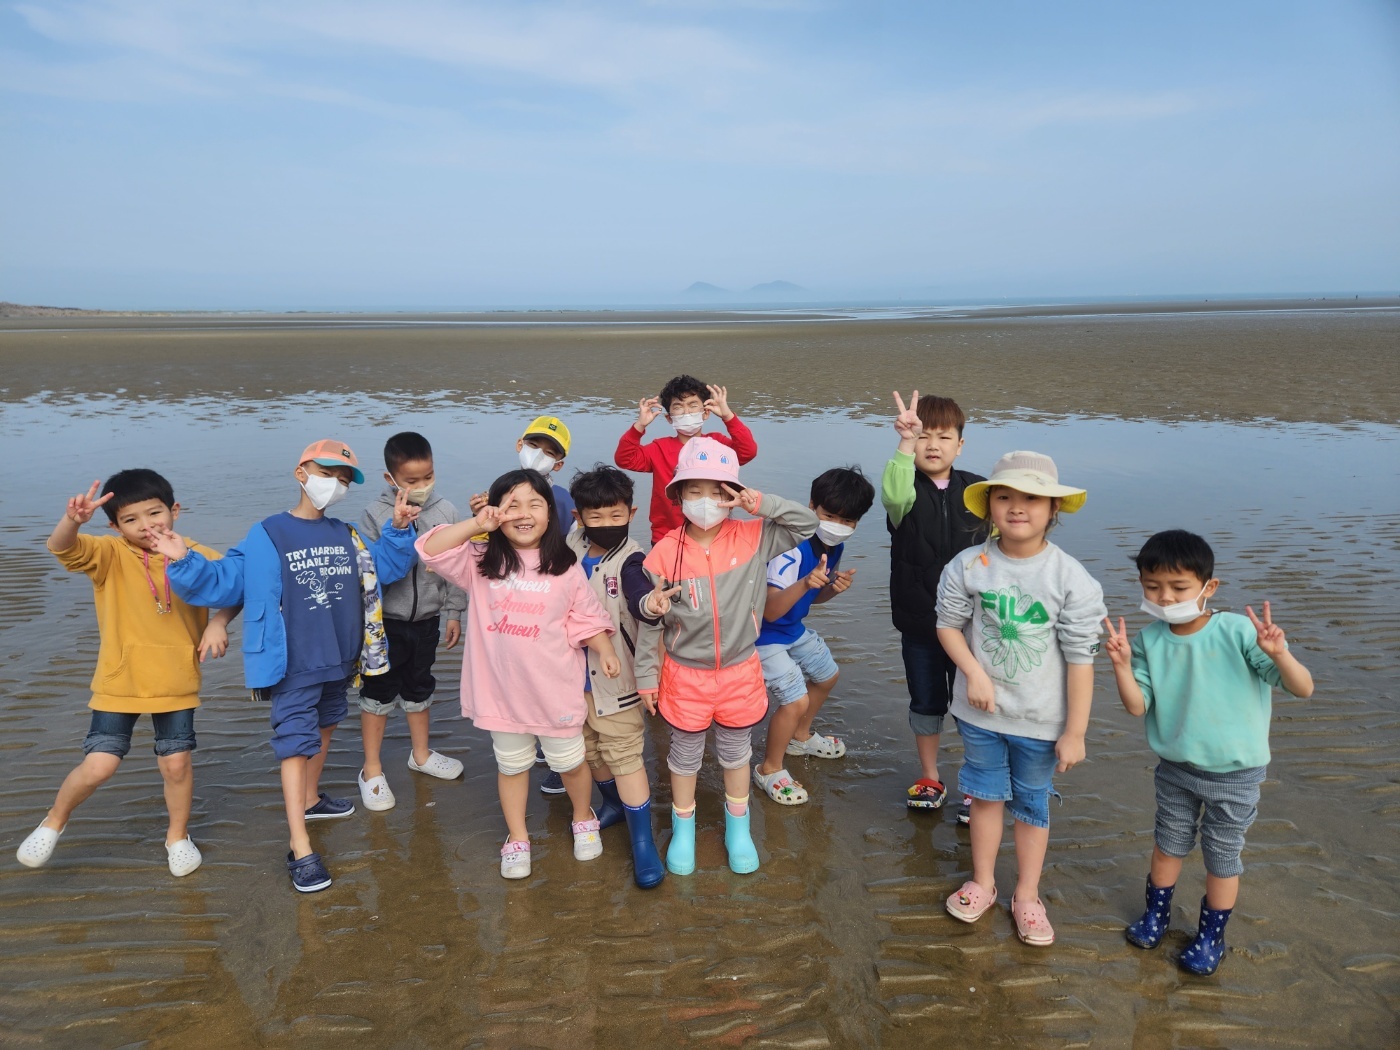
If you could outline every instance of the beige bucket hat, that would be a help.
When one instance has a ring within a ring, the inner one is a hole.
[[[978,517],[986,519],[988,515],[988,490],[994,486],[1006,486],[1026,493],[1061,499],[1060,512],[1074,513],[1084,506],[1087,499],[1087,490],[1060,485],[1055,463],[1049,456],[1031,451],[1013,451],[998,459],[990,479],[969,485],[964,491],[964,501],[967,508]]]

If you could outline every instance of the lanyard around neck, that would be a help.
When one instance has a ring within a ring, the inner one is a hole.
[[[149,588],[156,605],[157,613],[162,615],[170,611],[172,607],[172,595],[168,575],[168,561],[163,567],[164,599],[163,603],[150,572],[150,553],[142,551],[142,556]]]

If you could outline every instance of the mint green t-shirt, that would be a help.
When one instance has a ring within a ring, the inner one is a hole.
[[[1257,645],[1257,631],[1247,617],[1231,613],[1215,613],[1201,630],[1186,636],[1174,635],[1166,623],[1155,622],[1139,633],[1132,643],[1132,670],[1146,701],[1146,735],[1152,750],[1162,758],[1217,773],[1266,766],[1271,758],[1268,743],[1271,714],[1271,687],[1283,685],[1277,666]]]

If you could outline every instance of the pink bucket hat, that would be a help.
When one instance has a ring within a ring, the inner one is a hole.
[[[680,483],[689,480],[715,480],[740,488],[738,456],[733,449],[710,437],[697,436],[685,443],[679,455],[676,472],[667,487],[667,496],[672,499],[677,498],[677,488]]]

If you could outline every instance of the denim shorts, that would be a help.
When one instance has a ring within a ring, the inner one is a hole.
[[[981,800],[1006,802],[1013,818],[1028,825],[1049,828],[1048,798],[1053,786],[1053,776],[1057,763],[1054,742],[989,731],[959,719],[957,723],[964,750],[964,759],[959,774],[959,788],[965,794]]]
[[[757,647],[766,687],[770,698],[781,707],[790,704],[808,694],[806,682],[823,683],[837,676],[839,668],[822,637],[811,629],[807,630],[793,643],[761,645]]]
[[[1236,877],[1244,872],[1241,856],[1247,830],[1256,818],[1261,785],[1268,767],[1255,767],[1220,773],[1162,759],[1155,773],[1156,811],[1154,841],[1163,854],[1178,858],[1188,856],[1194,847],[1198,828],[1205,867],[1210,874],[1219,878]]]
[[[84,754],[101,753],[124,757],[130,750],[133,730],[140,714],[100,711],[94,710],[91,717],[90,728],[83,745]],[[196,739],[193,722],[194,708],[151,714],[155,736],[154,751],[157,756],[162,757],[196,749]]]

